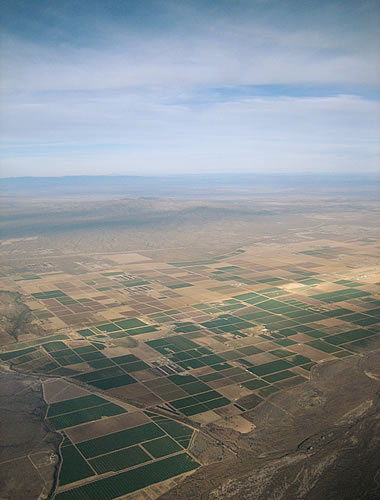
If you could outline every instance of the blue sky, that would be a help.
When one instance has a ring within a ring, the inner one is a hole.
[[[379,65],[378,40],[379,3],[375,0],[203,0],[1,0],[0,81],[0,173],[1,177],[91,174],[143,174],[250,172],[270,173],[315,172],[353,173],[376,171],[379,159]]]

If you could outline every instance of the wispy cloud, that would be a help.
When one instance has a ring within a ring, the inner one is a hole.
[[[373,2],[365,2],[355,9],[349,1],[332,3],[315,11],[315,20],[303,9],[287,12],[284,2],[267,2],[236,2],[239,8],[230,13],[224,1],[202,10],[197,2],[154,2],[145,22],[139,12],[118,18],[115,12],[102,11],[84,15],[83,34],[78,30],[78,21],[52,7],[49,11],[41,8],[42,26],[47,17],[53,20],[46,32],[37,37],[38,22],[29,36],[10,21],[0,48],[0,62],[4,75],[1,80],[2,176],[78,173],[120,173],[218,170],[311,170],[315,169],[356,170],[361,159],[361,168],[373,170],[376,164],[378,121],[374,88],[378,85],[377,64],[378,57],[371,15],[376,12]],[[156,23],[150,12],[160,12]],[[305,95],[306,88],[313,88],[313,95]],[[90,35],[89,23],[96,33]]]

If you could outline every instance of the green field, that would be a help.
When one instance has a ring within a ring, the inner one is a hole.
[[[189,396],[189,397],[182,398],[178,400],[175,400],[169,403],[174,407],[174,408],[179,409],[187,407],[198,403],[199,401],[193,397]]]
[[[251,368],[248,370],[255,374],[261,376],[266,375],[286,369],[293,367],[290,363],[282,359],[278,360],[274,361],[262,364],[262,365],[255,366]]]
[[[326,353],[333,353],[340,350],[340,349],[329,344],[321,340],[316,340],[308,342],[307,343],[307,344],[316,349]]]
[[[4,361],[8,361],[31,352],[35,351],[37,349],[34,347],[31,347],[23,349],[17,351],[13,351],[0,354],[0,359]]]
[[[156,483],[195,469],[200,465],[192,459],[186,452],[178,455],[154,462],[150,464],[103,479],[57,494],[55,498],[58,500],[92,500],[96,499],[107,500],[111,500]]]
[[[87,408],[102,405],[108,403],[108,401],[96,395],[92,395],[85,396],[56,403],[52,403],[49,407],[48,414],[46,415],[50,418],[62,414]]]
[[[191,382],[196,382],[197,380],[194,376],[190,375],[172,375],[167,378],[177,385],[180,385],[187,384]]]
[[[74,364],[82,363],[83,361],[81,358],[70,349],[66,350],[52,353],[50,353],[52,357],[54,357],[58,363],[62,366],[66,366]]]
[[[361,290],[353,289],[350,288],[342,290],[313,295],[312,298],[322,301],[322,302],[333,303],[350,300],[351,299],[370,295],[369,293]]]
[[[81,358],[85,361],[94,361],[98,359],[107,359],[105,355],[100,352],[95,348],[95,351],[90,352],[86,352],[80,355]],[[113,362],[112,365],[113,366],[114,366]]]
[[[108,324],[102,325],[95,327],[99,330],[103,332],[112,332],[117,331],[122,329],[118,326],[112,323],[110,323]]]
[[[128,374],[123,374],[125,375],[121,375],[113,377],[97,380],[89,383],[97,388],[105,390],[123,386],[131,384],[136,383],[136,380]]]
[[[114,471],[114,472],[134,466],[151,460],[151,457],[138,446],[134,446],[113,453],[109,453],[90,460],[88,461],[98,474]]]
[[[133,328],[139,327],[146,326],[146,323],[145,323],[140,320],[136,318],[130,318],[132,319],[127,319],[119,321],[115,321],[115,325],[116,324],[122,329],[127,330]]]
[[[94,369],[96,370],[109,367],[114,366],[114,365],[111,360],[110,360],[105,357],[104,357],[100,359],[96,359],[87,361],[89,365],[90,366]]]
[[[165,339],[159,339],[145,342],[146,344],[153,348],[162,354],[166,355],[188,350],[200,347],[196,343],[185,337],[180,335],[176,335]]]
[[[114,366],[114,367],[94,371],[82,374],[75,377],[76,379],[81,381],[82,382],[86,382],[88,383],[96,380],[108,378],[119,375],[123,375],[125,372],[121,369],[118,367]]]
[[[132,373],[136,371],[148,369],[150,368],[148,364],[141,360],[140,360],[129,363],[127,363],[120,366],[128,373]]]
[[[223,397],[220,398],[211,400],[212,401],[206,401],[204,404],[208,409],[209,410],[215,409],[230,404],[230,402],[227,398]]]
[[[193,431],[192,429],[186,426],[180,424],[174,421],[168,419],[165,421],[161,421],[159,425],[168,434],[172,437],[177,440],[177,438],[183,438],[192,435]]]
[[[59,484],[60,486],[78,481],[85,478],[95,475],[95,474],[91,468],[83,458],[76,448],[72,445],[68,445],[63,447],[61,451],[62,455],[63,462],[59,477]]]
[[[208,411],[209,409],[207,406],[201,403],[198,403],[198,404],[191,406],[189,406],[180,410],[184,415],[189,416],[190,416]]]
[[[77,445],[82,454],[87,458],[91,458],[108,453],[159,437],[164,435],[163,431],[153,423],[146,424],[103,436],[90,440],[82,442]]]
[[[118,415],[123,413],[127,413],[127,410],[113,403],[107,403],[102,405],[80,410],[49,418],[50,422],[57,430],[100,419],[104,417]]]
[[[166,436],[161,438],[150,441],[143,444],[143,447],[155,458],[160,458],[164,456],[172,454],[182,450],[182,448],[173,440]]]
[[[375,333],[368,330],[362,329],[354,330],[335,335],[325,338],[325,341],[329,343],[329,344],[338,345],[353,341],[360,340],[373,335],[377,335]]]
[[[201,358],[201,361],[205,364],[210,366],[219,363],[223,363],[225,360],[221,357],[215,354],[210,354],[212,355],[205,356]]]
[[[107,359],[102,353],[97,350],[94,352],[90,352],[81,354],[81,358],[87,362],[92,361],[103,359]],[[115,366],[113,365],[115,364],[111,363],[112,366]]]
[[[53,342],[43,343],[42,345],[45,350],[50,353],[53,352],[60,351],[68,348],[66,344],[64,342],[60,341],[51,341]]]
[[[77,348],[72,349],[78,354],[81,355],[86,353],[97,352],[97,348],[90,344],[89,345],[85,345]]]
[[[222,397],[222,395],[216,391],[215,390],[211,390],[211,391],[196,395],[194,398],[195,399],[200,402],[210,401],[210,400]]]
[[[183,288],[193,286],[192,284],[183,282],[184,283],[180,283],[169,285],[167,285],[168,288],[173,289]]]
[[[78,330],[78,332],[81,336],[86,337],[95,335],[95,334],[92,330],[88,329],[81,329],[83,330]]]
[[[186,370],[199,368],[206,365],[202,361],[196,358],[193,358],[186,361],[178,361],[177,364]]]
[[[260,379],[253,379],[255,380],[250,380],[246,382],[243,382],[242,385],[250,390],[255,390],[263,387],[268,385],[267,383]]]

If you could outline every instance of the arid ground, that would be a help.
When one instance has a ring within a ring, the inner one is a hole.
[[[1,430],[0,497],[13,500],[30,498],[85,499],[101,498],[156,499],[325,499],[366,500],[380,497],[379,463],[380,299],[378,213],[376,184],[284,182],[272,187],[266,182],[185,183],[177,179],[174,183],[108,186],[108,193],[75,184],[26,187],[24,183],[8,183],[0,198],[0,296]]]

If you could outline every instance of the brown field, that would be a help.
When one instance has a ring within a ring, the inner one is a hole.
[[[114,432],[144,424],[149,422],[150,420],[143,412],[135,411],[136,412],[119,415],[105,420],[103,420],[92,422],[68,429],[67,433],[71,440],[75,443],[92,439]]]
[[[44,398],[49,404],[70,399],[83,396],[90,394],[88,390],[84,389],[64,380],[54,380],[52,381],[48,381],[43,384]]]

